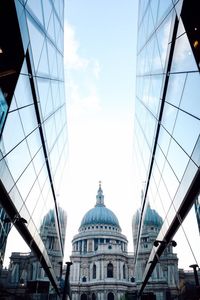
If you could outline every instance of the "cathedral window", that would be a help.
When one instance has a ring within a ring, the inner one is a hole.
[[[88,299],[86,294],[82,294],[81,296],[81,300],[87,300]]]
[[[96,265],[94,263],[93,268],[93,279],[96,279]]]
[[[86,278],[85,276],[82,278],[82,282],[86,282]]]
[[[114,300],[114,295],[111,291],[110,293],[109,291],[107,299],[110,300]]]
[[[92,300],[96,300],[96,296],[93,292],[92,296]]]
[[[126,275],[125,264],[123,266],[123,279],[126,279]]]
[[[107,277],[109,278],[113,278],[113,264],[111,263],[110,262],[107,266]]]

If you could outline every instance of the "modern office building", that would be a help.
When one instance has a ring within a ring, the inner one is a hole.
[[[44,242],[44,231],[50,234],[46,228],[41,234],[41,228],[44,218],[49,219],[48,214],[51,210],[55,237],[51,238],[51,246],[56,240],[56,255],[62,260],[64,252],[63,217],[59,208],[64,204],[57,200],[60,193],[60,186],[67,156],[67,148],[66,113],[64,84],[63,51],[64,0],[53,1],[49,0],[9,0],[1,0],[0,5],[0,24],[1,28],[0,49],[0,204],[10,219],[10,223],[14,225],[23,239],[37,258],[55,292],[59,293],[57,275],[53,266],[52,255],[49,255],[48,242]]]
[[[122,234],[118,219],[114,213],[105,206],[103,192],[100,183],[96,198],[96,205],[85,214],[82,219],[78,234],[74,236],[72,243],[72,248],[71,260],[72,264],[70,272],[70,282],[71,286],[72,300],[117,300],[124,299],[127,294],[136,292],[136,285],[133,276],[134,259],[133,254],[127,253],[127,240],[126,236]]]
[[[148,258],[145,264],[139,291],[139,296],[144,292],[155,269],[167,247],[178,245],[174,248],[178,258],[178,267],[192,271],[193,265],[200,266],[200,256],[199,252],[200,240],[198,225],[199,211],[200,173],[200,107],[199,103],[200,93],[200,63],[200,25],[198,1],[181,0],[153,1],[145,1],[141,0],[139,4],[137,62],[137,72],[135,114],[135,153],[137,198],[140,211],[135,248],[135,270],[137,269],[143,241],[142,234],[145,223],[145,217],[148,212],[148,206],[157,211],[163,222],[161,227],[157,233]],[[139,193],[143,191],[141,204]]]

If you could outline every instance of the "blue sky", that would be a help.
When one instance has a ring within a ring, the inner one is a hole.
[[[129,251],[133,252],[131,226],[132,216],[139,200],[134,198],[133,142],[133,123],[134,115],[136,43],[137,39],[137,1],[103,0],[99,1],[87,0],[75,0],[66,2],[65,21],[65,58],[66,92],[68,123],[69,147],[69,161],[66,176],[66,184],[59,196],[65,198],[66,208],[68,215],[68,221],[66,241],[66,258],[70,254],[72,237],[78,232],[78,228],[85,213],[94,206],[98,187],[98,181],[101,180],[105,198],[105,204],[117,215],[122,231],[127,237],[129,241]]]
[[[65,261],[69,259],[72,249],[71,241],[74,235],[78,233],[78,229],[85,213],[95,205],[99,181],[101,180],[105,198],[105,205],[113,211],[118,218],[122,231],[127,237],[129,241],[128,251],[133,251],[131,221],[134,212],[139,200],[134,193],[133,142],[133,123],[134,115],[136,43],[137,37],[137,1],[127,0],[123,1],[117,0],[67,0],[65,10],[65,56],[64,60],[65,68],[67,113],[68,123],[68,162],[60,192],[57,196],[59,201],[66,204],[65,208],[68,216],[65,252]],[[9,264],[9,258],[13,243],[13,235],[19,242],[15,246],[14,251],[30,251],[15,229],[11,235],[9,235],[5,265]]]

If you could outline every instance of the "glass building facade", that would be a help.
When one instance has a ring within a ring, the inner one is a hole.
[[[0,205],[0,214],[4,215],[3,209],[11,222],[16,228],[26,243],[35,254],[55,290],[58,291],[57,280],[47,248],[41,237],[41,228],[45,218],[49,218],[49,212],[51,212],[54,230],[56,227],[57,243],[56,249],[62,261],[64,249],[64,236],[62,220],[64,218],[60,214],[63,203],[58,202],[61,180],[64,171],[67,155],[66,107],[65,100],[63,54],[64,46],[63,42],[64,10],[64,0],[9,0],[1,0],[0,5],[0,23],[1,28],[0,51]],[[0,224],[0,233],[5,232],[2,218]]]
[[[140,0],[139,5],[137,60],[137,73],[135,111],[135,143],[134,148],[135,152],[137,199],[141,211],[137,235],[137,242],[134,250],[136,255],[135,266],[137,270],[137,258],[141,251],[142,243],[141,239],[144,219],[149,204],[164,221],[155,239],[159,241],[152,249],[148,261],[145,261],[145,266],[143,274],[143,279],[139,288],[139,293],[143,292],[146,286],[151,279],[151,275],[168,244],[176,245],[170,241],[175,241],[177,245],[173,250],[177,255],[179,268],[191,270],[189,266],[194,265],[200,266],[199,206],[200,178],[200,99],[200,21],[198,13],[198,1],[180,0]]]

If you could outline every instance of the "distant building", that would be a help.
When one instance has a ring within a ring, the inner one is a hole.
[[[16,252],[12,252],[10,259],[10,263],[9,267],[7,271],[7,277],[4,281],[4,290],[11,294],[10,299],[15,299],[11,297],[15,292],[18,293],[21,291],[21,295],[28,295],[29,299],[35,299],[35,294],[37,294],[37,300],[41,299],[42,300],[50,295],[52,296],[52,286],[48,277],[40,262],[38,260],[36,256],[33,252],[24,253]],[[41,229],[41,238],[44,243],[47,250],[48,255],[52,263],[52,267],[56,275],[57,280],[60,286],[62,274],[62,258],[60,254],[59,247],[59,243],[56,230],[55,221],[54,211],[50,210],[48,214],[44,218],[42,222]],[[66,226],[66,214],[59,206],[59,212],[61,219],[61,225],[63,244],[65,240]],[[22,286],[23,288],[23,294],[22,291]]]
[[[4,209],[0,205],[0,268],[3,263],[5,252],[6,245],[7,239],[7,237],[11,228],[11,224],[8,222],[7,221],[8,217]]]
[[[29,247],[46,275],[56,294],[59,293],[58,269],[54,267],[58,259],[62,261],[64,253],[64,242],[62,228],[62,217],[58,209],[63,205],[57,201],[60,193],[60,185],[67,156],[67,137],[63,58],[64,18],[64,0],[56,1],[43,1],[1,0],[0,5],[0,24],[1,28],[0,57],[0,208],[0,214],[4,216],[4,210],[10,221],[10,225],[6,225],[0,221],[0,241],[4,240],[8,232],[7,228],[13,224]],[[44,225],[41,232],[41,223],[50,210],[54,218],[53,238]],[[54,256],[49,251],[49,246],[54,244],[56,244],[56,261],[53,260]],[[45,233],[50,234],[48,239],[44,240]],[[0,251],[4,254],[4,246]],[[21,273],[17,278],[21,279]]]
[[[103,193],[100,182],[96,200],[96,205],[85,214],[81,222],[78,234],[74,236],[72,243],[73,250],[72,251],[71,260],[72,264],[70,274],[70,280],[72,296],[72,300],[112,300],[123,299],[129,292],[133,294],[136,290],[135,280],[133,276],[133,265],[134,257],[127,252],[127,238],[122,234],[118,219],[112,211],[105,206]]]
[[[144,290],[144,294],[148,294],[153,293],[157,300],[167,300],[176,298],[178,295],[179,284],[178,261],[177,255],[173,253],[173,249],[172,245],[168,245],[162,255],[159,259]],[[148,263],[150,266],[152,263],[149,259],[150,254],[158,233],[162,227],[163,221],[157,212],[148,205],[146,210],[145,217],[143,222],[143,226],[140,238],[140,247],[135,269],[135,280],[137,285],[138,291],[142,283],[143,275]],[[139,209],[133,217],[133,238],[134,246],[136,246],[138,229],[141,213]]]

